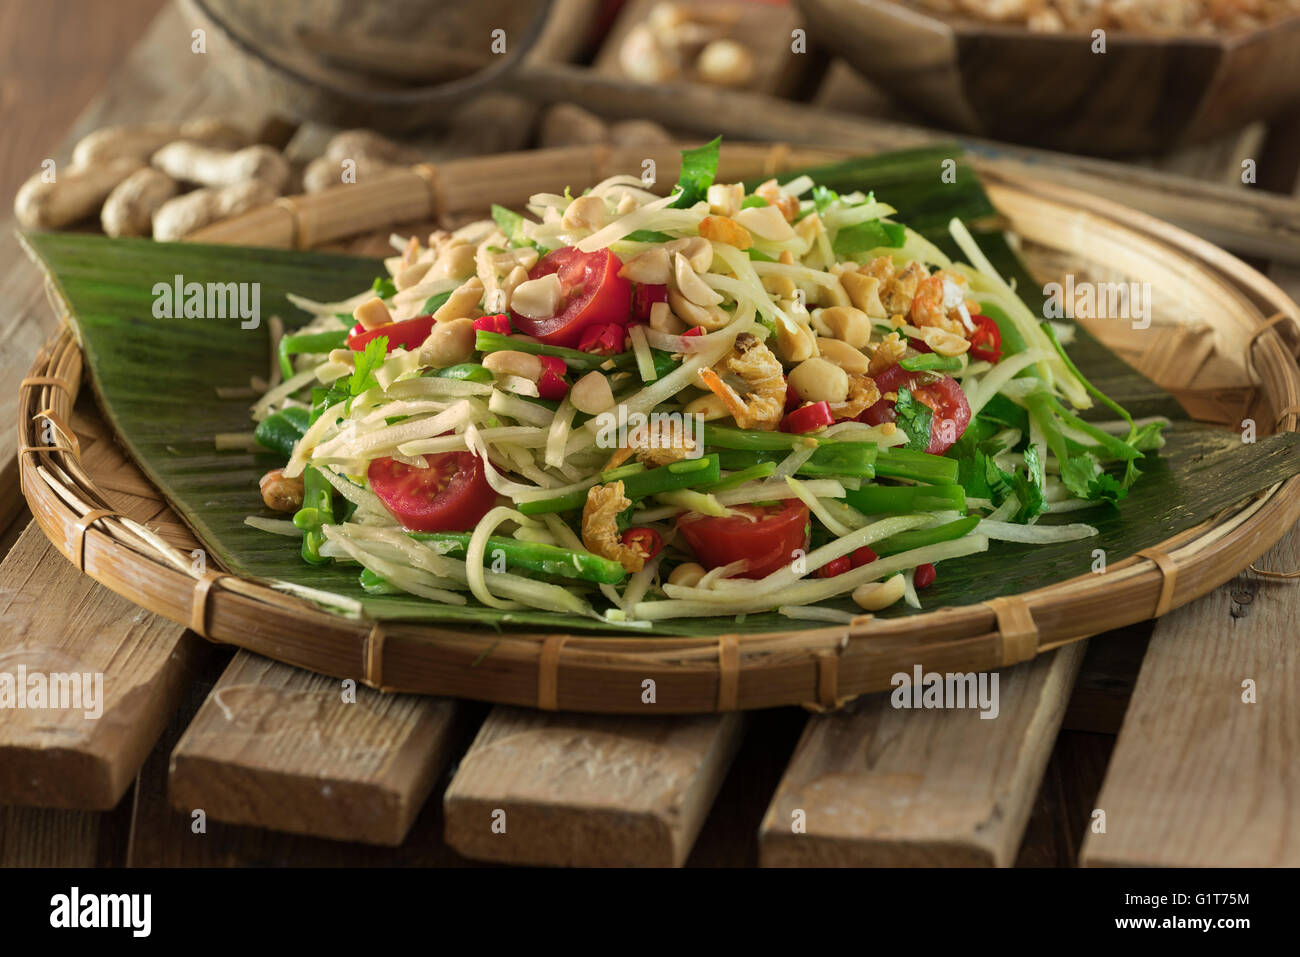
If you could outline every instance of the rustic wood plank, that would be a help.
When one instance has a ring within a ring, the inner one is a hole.
[[[1300,780],[1293,732],[1300,718],[1295,692],[1300,685],[1300,653],[1296,646],[1295,620],[1300,613],[1300,591],[1294,581],[1269,581],[1247,570],[1209,595],[1157,621],[1097,805],[1106,815],[1106,833],[1088,833],[1080,859],[1085,866],[1300,866],[1299,808],[1294,798]],[[1255,564],[1255,568],[1300,570],[1300,528],[1295,528]],[[1294,298],[1300,294],[1300,268],[1277,267],[1270,276]],[[1254,681],[1257,704],[1243,702],[1243,681]]]
[[[982,719],[978,709],[904,710],[891,707],[891,694],[865,696],[838,713],[812,717],[760,828],[760,859],[764,866],[1010,865],[1014,859],[1084,651],[1084,643],[1076,643],[999,674],[999,714],[994,720]],[[796,820],[805,827],[801,834],[794,830]]]
[[[147,612],[95,583],[54,550],[36,524],[30,525],[0,567],[0,671],[21,687],[23,671],[49,682],[51,673],[84,675],[82,706],[33,709],[38,700],[28,695],[25,708],[10,707],[0,725],[0,804],[106,810],[118,804],[178,701],[188,676],[205,651],[205,643],[182,627]]]
[[[1154,622],[1146,621],[1106,633],[1089,642],[1062,723],[1065,730],[1116,735],[1122,723],[1147,646]]]
[[[304,867],[411,866],[427,867],[480,866],[457,855],[443,841],[441,800],[427,800],[405,843],[397,848],[308,836],[224,822],[207,815],[200,825],[191,812],[176,811],[168,802],[168,775],[173,751],[221,678],[230,657],[213,656],[192,682],[182,703],[138,776],[132,808],[127,865],[133,867],[197,867],[300,866]],[[469,702],[461,704],[469,716],[452,751],[461,754],[488,707]],[[440,794],[450,776],[445,771],[435,783],[435,792]]]
[[[740,713],[678,717],[584,716],[499,707],[492,710],[461,764],[444,798],[447,843],[469,858],[516,863],[580,866],[680,866],[686,859],[739,744],[745,719]]]
[[[401,844],[423,805],[439,772],[450,759],[460,713],[455,700],[409,695],[388,695],[348,682],[350,694],[340,680],[296,669],[246,652],[238,652],[172,753],[169,783],[172,806],[188,813],[200,808],[213,819],[312,835],[389,845]]]

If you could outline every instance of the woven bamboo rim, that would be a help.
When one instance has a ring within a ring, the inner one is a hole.
[[[561,711],[694,713],[795,704],[827,711],[864,692],[888,689],[897,672],[997,670],[1082,638],[1165,613],[1214,589],[1245,568],[1300,519],[1300,475],[1150,549],[1091,574],[1018,595],[896,619],[862,617],[847,625],[711,638],[664,638],[478,631],[403,623],[373,623],[332,615],[266,586],[215,570],[197,576],[187,555],[115,511],[81,463],[75,436],[68,425],[81,383],[81,354],[70,328],[45,343],[20,391],[20,471],[23,489],[35,518],[55,546],[88,575],[150,610],[191,628],[202,636],[333,676],[356,679],[380,690],[443,694]],[[1220,332],[1241,349],[1261,432],[1298,427],[1300,374],[1285,330],[1300,327],[1300,309],[1262,275],[1215,247],[1141,213],[1046,182],[1010,183],[986,173],[990,194],[1020,235],[1030,241],[1070,238],[1105,246],[1104,260],[1125,264],[1136,257],[1157,276],[1166,272],[1209,301]],[[494,201],[519,204],[531,192],[554,189],[559,178],[579,189],[618,169],[639,170],[645,156],[670,164],[676,152],[582,148],[507,155],[402,171],[365,184],[280,202],[207,229],[194,240],[312,246],[405,221],[456,221]],[[731,180],[843,157],[834,151],[734,146],[724,150],[722,176]],[[656,703],[642,704],[645,679],[655,681]],[[1073,218],[1088,229],[1062,229]]]

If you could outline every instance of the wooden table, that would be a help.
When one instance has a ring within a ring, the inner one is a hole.
[[[94,731],[79,723],[0,722],[0,817],[0,865],[466,865],[474,863],[761,865],[843,864],[1110,865],[1300,864],[1295,745],[1300,664],[1293,623],[1300,608],[1297,586],[1244,573],[1213,594],[1166,617],[1075,645],[1003,673],[1001,718],[980,722],[974,713],[896,711],[881,694],[864,697],[837,714],[811,715],[801,709],[649,720],[552,714],[358,690],[355,705],[344,700],[337,682],[206,643],[181,627],[148,615],[77,573],[29,523],[16,486],[12,428],[0,435],[0,661],[94,660],[115,688]],[[0,148],[0,180],[11,189],[47,154],[63,160],[76,136],[107,122],[231,111],[255,120],[256,104],[241,103],[205,58],[189,54],[186,16],[156,0],[48,5],[23,0],[0,9],[7,138]],[[1245,157],[1259,160],[1260,188],[1290,193],[1300,166],[1300,136],[1283,122],[1161,159],[1155,167],[1225,183]],[[55,323],[36,276],[5,228],[0,239],[0,288],[9,307],[0,353],[4,382],[17,382]],[[118,470],[122,502],[162,515],[162,506],[93,418],[76,422],[85,455],[103,456]],[[818,104],[876,115],[889,104],[837,64],[811,95]],[[1294,530],[1258,563],[1262,568],[1300,568],[1300,535]],[[1300,269],[1275,268],[1273,279],[1300,297]],[[16,395],[0,393],[0,419],[13,421]],[[1246,680],[1254,682],[1254,704],[1242,701]],[[62,29],[67,16],[81,17],[76,33]],[[72,41],[95,38],[93,56]],[[81,114],[57,146],[55,133]],[[148,708],[133,690],[151,688]]]

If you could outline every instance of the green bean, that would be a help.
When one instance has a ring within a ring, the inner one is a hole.
[[[291,456],[294,446],[306,431],[310,417],[310,410],[299,407],[289,407],[270,415],[256,426],[254,439],[260,444],[281,454],[286,460]]]
[[[622,564],[600,556],[548,544],[529,542],[507,537],[488,537],[485,554],[488,565],[495,560],[498,553],[503,557],[507,568],[523,569],[545,575],[592,582],[600,584],[617,584],[623,580],[626,574]],[[437,545],[450,546],[438,550],[448,555],[463,558],[470,538],[469,532],[410,532],[410,537],[418,541]]]
[[[957,484],[958,464],[956,460],[923,452],[894,447],[880,449],[875,464],[876,476],[902,478],[940,485]]]
[[[714,454],[695,459],[687,459],[667,465],[630,474],[624,480],[624,495],[633,501],[658,493],[685,488],[692,488],[717,482],[721,476],[718,456]],[[566,511],[583,507],[587,497],[587,490],[580,490],[556,498],[520,503],[518,507],[521,513],[528,515]]]
[[[898,533],[871,546],[876,554],[883,557],[927,546],[961,538],[973,530],[980,520],[979,516],[972,516],[930,528],[913,529]]]
[[[964,489],[959,485],[923,486],[893,486],[865,485],[857,490],[848,490],[846,497],[848,503],[864,514],[898,513],[903,514],[928,511],[966,510],[966,499]]]
[[[297,354],[323,354],[345,346],[350,330],[335,331],[282,336],[278,349],[279,362],[283,376],[286,380],[292,377],[294,373],[291,356]]]

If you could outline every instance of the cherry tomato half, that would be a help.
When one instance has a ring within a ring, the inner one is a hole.
[[[470,531],[496,502],[497,495],[488,483],[479,457],[469,452],[449,452],[425,456],[429,467],[421,468],[401,463],[387,457],[375,459],[369,464],[368,475],[371,489],[395,518],[406,528],[416,531]]]
[[[662,284],[650,284],[638,283],[633,285],[632,304],[632,314],[635,319],[645,322],[649,322],[652,306],[659,302],[667,302],[667,286]]]
[[[969,353],[972,358],[997,363],[1001,357],[1001,333],[996,321],[990,317],[980,314],[971,316],[973,322],[977,327],[976,331],[970,335],[969,339],[971,346]]]
[[[963,434],[970,420],[971,412],[965,393],[953,377],[932,373],[909,373],[896,363],[873,378],[881,393],[894,393],[906,386],[916,399],[930,408],[933,413],[930,440],[925,451],[934,454],[942,454]],[[876,426],[896,419],[895,402],[883,398],[859,415],[859,420]]]
[[[622,543],[635,551],[648,561],[656,556],[662,548],[663,544],[661,536],[655,529],[647,527],[633,527],[626,530],[621,537]]]
[[[388,339],[387,351],[391,352],[399,346],[403,346],[408,350],[414,350],[421,346],[432,330],[434,323],[433,315],[425,315],[397,322],[388,323],[367,331],[360,323],[354,325],[347,339],[347,347],[355,351],[364,350],[368,342],[385,335]]]
[[[617,275],[622,266],[621,261],[608,249],[584,254],[574,247],[563,247],[547,254],[530,270],[529,279],[538,279],[554,273],[560,278],[561,298],[553,316],[534,319],[512,312],[513,323],[520,331],[548,344],[570,347],[576,345],[586,327],[595,324],[627,324],[631,317],[631,281]]]
[[[720,567],[742,559],[749,560],[749,569],[738,577],[753,579],[763,578],[793,561],[795,550],[806,549],[808,542],[809,508],[797,499],[788,499],[779,504],[767,506],[749,505],[734,506],[735,510],[752,517],[699,517],[692,520],[678,520],[678,528],[698,560],[708,568]]]
[[[789,433],[807,433],[833,424],[834,418],[827,401],[818,401],[798,408],[786,415],[780,422],[780,430]]]

